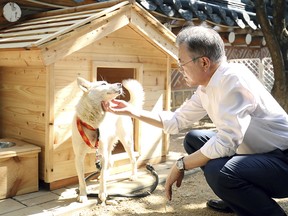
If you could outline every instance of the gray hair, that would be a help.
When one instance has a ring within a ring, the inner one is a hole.
[[[220,35],[214,30],[213,29],[201,26],[188,26],[181,30],[177,36],[176,41],[176,43],[178,46],[184,43],[188,45],[189,52],[194,53],[200,56],[205,56],[209,58],[212,62],[219,62],[226,58],[225,55],[224,43]]]

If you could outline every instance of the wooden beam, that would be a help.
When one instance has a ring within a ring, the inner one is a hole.
[[[233,32],[226,32],[224,33],[220,33],[220,35],[222,38],[225,44],[226,43],[230,43],[230,44],[234,43],[234,42],[236,38],[235,33]]]
[[[252,40],[252,38],[251,34],[236,34],[235,37],[235,39],[233,43],[231,44],[235,46],[240,46],[244,45],[246,46],[250,44]]]
[[[266,41],[264,37],[262,36],[253,36],[252,39],[251,43],[248,45],[251,47],[262,47],[266,46]]]

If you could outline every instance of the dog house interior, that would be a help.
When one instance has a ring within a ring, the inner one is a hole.
[[[143,86],[145,93],[145,99],[144,108],[156,112],[163,109],[168,110],[170,106],[170,78],[171,64],[175,64],[177,57],[177,49],[175,45],[175,35],[136,3],[132,3],[124,2],[106,2],[73,8],[57,10],[35,15],[33,18],[11,26],[1,31],[0,48],[0,123],[1,127],[0,138],[12,138],[27,142],[41,148],[39,155],[39,180],[50,188],[54,189],[77,182],[71,138],[71,125],[76,105],[83,92],[78,88],[76,80],[78,76],[91,81],[104,80],[111,82],[120,82],[124,79],[131,78],[138,80]],[[162,130],[141,122],[134,120],[134,130],[135,148],[138,154],[139,167],[149,162],[156,163],[164,160],[168,152],[168,136],[163,134]],[[113,152],[115,163],[111,173],[126,171],[130,168],[128,157],[119,144]],[[95,171],[95,154],[88,154],[85,161],[85,170],[87,174]],[[129,94],[125,94],[124,100],[129,100]]]
[[[121,68],[120,66],[122,65],[118,64],[116,64],[115,67],[108,66],[108,64],[105,68],[104,65],[99,64],[95,71],[97,79],[98,80],[104,80],[110,83],[120,83],[123,81],[121,80],[130,79],[137,79],[137,68],[133,68],[136,66],[130,65],[130,69],[128,65],[125,65],[127,66]],[[120,141],[116,144],[116,145],[113,151],[113,155],[125,152],[124,148]],[[124,90],[124,94],[117,98],[122,99],[126,101],[129,101],[130,97],[129,93],[123,86]],[[135,152],[138,152],[139,148],[138,149],[139,144],[137,140],[134,140],[134,148]],[[134,137],[137,137],[137,130],[139,130],[134,120]]]

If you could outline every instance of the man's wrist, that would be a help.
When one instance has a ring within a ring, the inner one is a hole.
[[[185,170],[184,156],[180,158],[176,161],[176,165],[177,169],[181,172],[184,172],[186,169]]]

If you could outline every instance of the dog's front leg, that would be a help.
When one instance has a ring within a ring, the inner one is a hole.
[[[84,163],[85,155],[75,155],[75,161],[76,169],[78,177],[79,185],[79,193],[77,199],[77,201],[83,203],[87,201],[88,201],[86,188],[86,184],[84,174]]]
[[[108,193],[107,195],[107,180],[109,176],[108,159],[107,161],[108,154],[104,154],[106,155],[102,155],[102,166],[100,178],[99,189],[99,194],[98,196],[102,203],[103,204],[104,204],[105,206]]]

